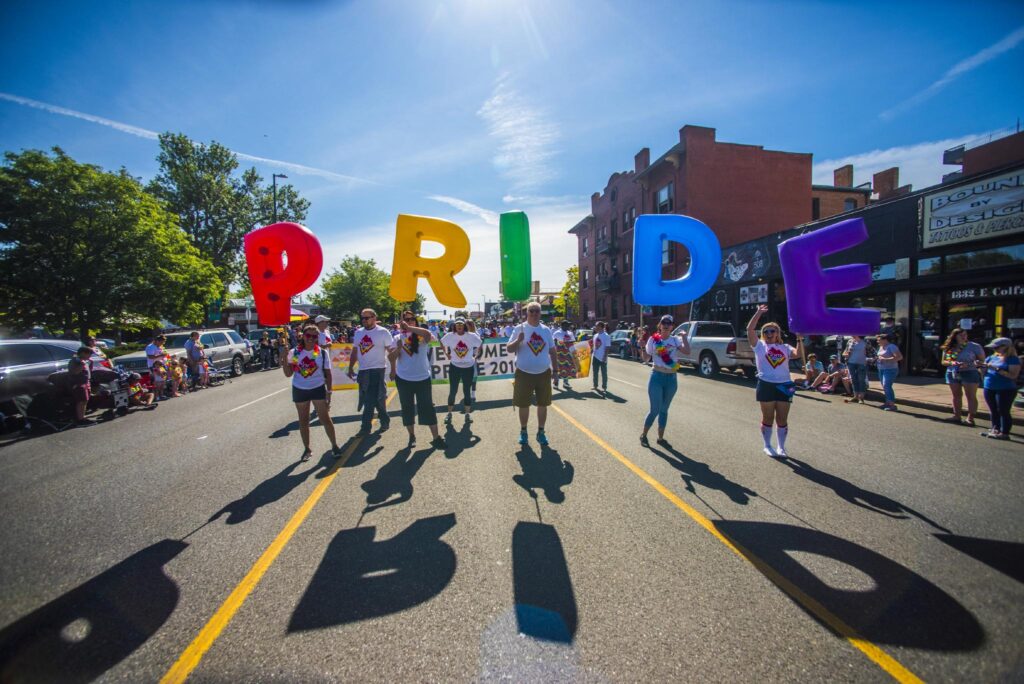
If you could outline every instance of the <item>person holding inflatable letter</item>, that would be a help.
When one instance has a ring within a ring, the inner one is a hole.
[[[768,310],[767,305],[760,305],[747,325],[747,338],[754,352],[757,374],[756,399],[760,405],[762,416],[760,429],[766,455],[782,458],[787,457],[785,444],[788,433],[788,415],[796,387],[791,378],[789,360],[803,357],[803,335],[797,335],[798,344],[796,348],[783,342],[779,324],[772,322],[764,324],[761,330],[761,339],[757,337],[755,330],[759,320]],[[776,427],[778,449],[772,447],[772,435],[773,423]]]

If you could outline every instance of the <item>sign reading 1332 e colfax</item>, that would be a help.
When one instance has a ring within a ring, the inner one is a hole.
[[[970,242],[1011,234],[1024,232],[1024,167],[999,176],[950,188],[924,197],[922,245],[925,249],[959,243]]]

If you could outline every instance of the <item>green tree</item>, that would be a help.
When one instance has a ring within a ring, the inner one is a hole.
[[[191,246],[176,220],[125,171],[110,174],[95,166],[78,163],[55,146],[52,155],[36,150],[5,154],[0,171],[0,323],[19,328],[41,325],[69,332],[77,330],[84,336],[90,330],[164,318],[190,323],[202,320],[205,303],[223,288],[213,265]]]
[[[568,318],[576,318],[580,316],[579,305],[579,270],[578,266],[572,266],[566,271],[567,279],[560,292],[554,301],[554,305],[557,312],[562,316]]]
[[[168,209],[178,216],[181,226],[194,246],[214,264],[223,283],[227,286],[233,283],[249,284],[242,253],[243,238],[247,232],[273,221],[273,185],[265,183],[254,167],[236,175],[239,165],[236,155],[229,149],[214,141],[208,145],[195,143],[183,134],[163,133],[159,138],[161,152],[158,157],[161,172],[149,183],[148,190],[166,203]],[[304,222],[310,202],[301,197],[292,185],[285,184],[277,186],[277,217],[279,221]]]
[[[374,308],[381,320],[390,320],[406,308],[418,312],[425,311],[425,298],[421,295],[417,295],[416,301],[409,303],[400,302],[392,298],[388,293],[390,281],[389,273],[378,268],[374,259],[366,259],[356,256],[346,256],[338,267],[330,272],[321,283],[321,292],[311,297],[313,302],[328,312],[332,318],[348,319],[356,317],[363,308]]]

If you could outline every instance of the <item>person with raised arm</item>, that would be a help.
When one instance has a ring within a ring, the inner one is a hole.
[[[408,447],[416,445],[415,419],[418,415],[420,425],[428,426],[432,435],[431,446],[443,450],[446,446],[444,439],[439,435],[436,412],[433,404],[429,344],[434,338],[429,329],[419,327],[415,314],[411,311],[403,311],[399,326],[400,334],[396,347],[390,352],[391,369],[390,378],[396,382],[401,408],[402,422],[409,432]]]
[[[748,341],[753,349],[757,371],[756,399],[759,403],[762,416],[760,429],[764,447],[764,453],[770,456],[783,458],[788,456],[785,445],[788,434],[788,419],[795,385],[790,377],[789,360],[803,358],[803,335],[797,335],[798,344],[796,348],[783,342],[779,324],[772,322],[762,325],[760,339],[755,332],[760,319],[768,310],[767,305],[760,305],[748,323],[746,331]],[[773,448],[772,441],[773,424],[775,426],[778,448]]]
[[[677,374],[680,366],[679,357],[690,353],[690,346],[685,330],[678,336],[672,336],[674,321],[671,316],[665,315],[660,319],[656,332],[648,338],[644,352],[652,359],[652,369],[648,384],[650,407],[640,438],[641,446],[649,447],[648,432],[657,418],[658,426],[658,444],[666,447],[671,446],[664,437],[669,408],[678,388]]]

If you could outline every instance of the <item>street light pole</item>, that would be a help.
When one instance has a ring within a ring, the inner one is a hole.
[[[276,174],[272,174],[273,198],[273,208],[272,213],[273,219],[273,223],[277,223],[277,203],[276,182],[277,178],[287,179],[289,177],[284,174]]]

